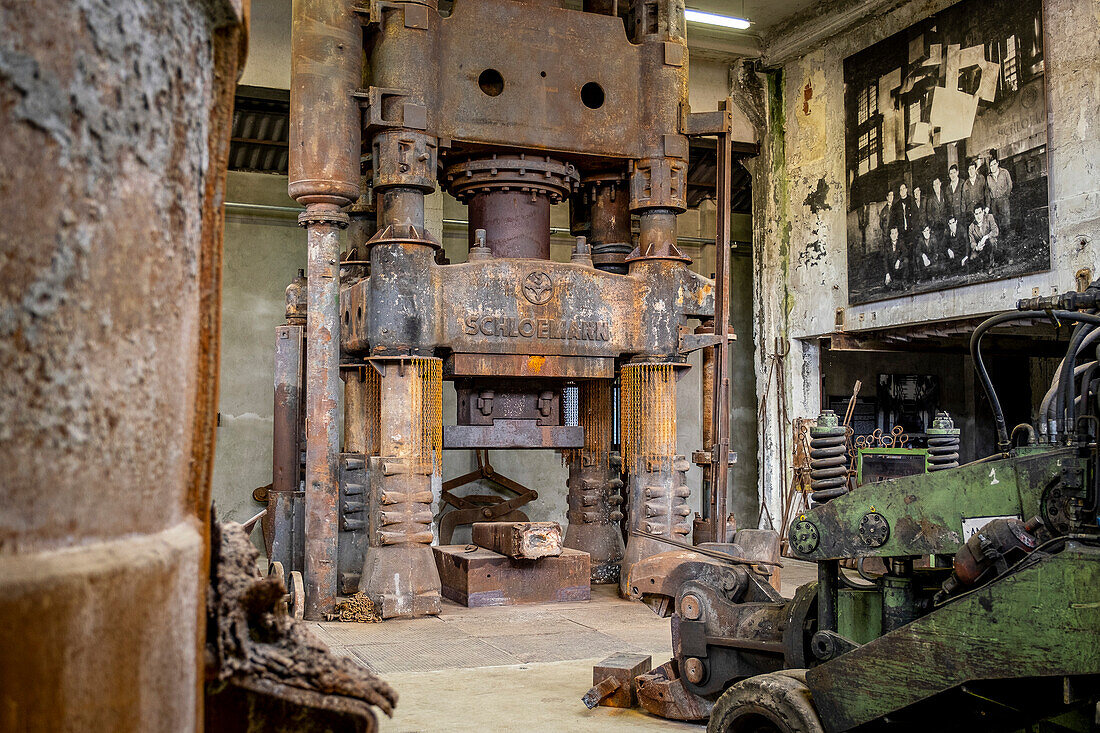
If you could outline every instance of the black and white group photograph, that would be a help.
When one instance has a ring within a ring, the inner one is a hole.
[[[847,149],[849,301],[854,304],[1044,271],[1050,268],[1047,201],[1046,113],[1041,2],[1034,0],[1021,2],[965,0],[844,60]]]

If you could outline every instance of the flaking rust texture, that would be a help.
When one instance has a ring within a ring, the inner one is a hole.
[[[73,536],[106,538],[129,531],[169,527],[182,517],[181,498],[166,490],[189,471],[191,436],[188,423],[195,387],[202,198],[208,158],[209,104],[214,92],[212,26],[205,4],[101,0],[22,2],[0,3],[0,72],[0,103],[5,119],[0,140],[0,194],[11,212],[0,236],[0,360],[5,376],[0,385],[0,445],[12,471],[6,475],[7,505],[0,515],[0,533],[8,550],[64,544]],[[102,495],[125,491],[129,510],[122,512]]]
[[[39,0],[0,0],[0,194],[9,214],[0,233],[0,448],[6,464],[0,501],[0,624],[10,631],[0,655],[0,728],[15,730],[185,730],[198,726],[202,589],[205,585],[205,514],[195,510],[206,498],[213,414],[204,410],[215,393],[222,192],[231,100],[243,39],[247,0]]]

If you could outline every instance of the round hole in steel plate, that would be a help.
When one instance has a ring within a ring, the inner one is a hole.
[[[483,71],[478,78],[478,84],[481,90],[487,95],[493,97],[500,95],[504,88],[504,80],[499,71],[490,68]]]
[[[602,107],[605,101],[605,94],[603,89],[597,82],[588,82],[581,87],[581,100],[584,105],[591,109],[598,109]]]

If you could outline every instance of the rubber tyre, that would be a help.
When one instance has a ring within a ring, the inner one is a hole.
[[[715,704],[707,728],[707,733],[825,733],[813,703],[810,691],[805,681],[805,670],[786,670],[757,676],[743,680],[727,689]]]

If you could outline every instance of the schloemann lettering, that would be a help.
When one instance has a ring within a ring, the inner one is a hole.
[[[464,322],[464,330],[467,335],[479,335],[512,338],[523,338],[604,341],[610,341],[610,324],[605,321],[596,321],[537,319],[490,316],[467,316]]]

